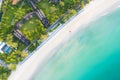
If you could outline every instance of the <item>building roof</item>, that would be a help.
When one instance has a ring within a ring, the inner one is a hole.
[[[0,53],[7,53],[7,54],[11,52],[12,50],[12,48],[4,42],[0,42]]]
[[[0,50],[5,44],[5,42],[0,42]]]
[[[2,5],[4,1],[4,0],[0,0],[0,13],[2,9]]]
[[[62,0],[49,0],[53,3],[58,3]]]
[[[30,4],[35,11],[36,14],[43,24],[47,29],[50,25],[50,24],[47,18],[41,9],[38,8],[33,1],[30,1]]]
[[[0,53],[3,53],[2,49],[5,44],[4,42],[0,42]]]
[[[20,1],[18,0],[12,0],[12,4],[15,5]]]
[[[0,10],[2,6],[2,0],[0,0]]]
[[[2,20],[2,14],[4,13],[0,12],[0,23]]]
[[[21,41],[27,45],[29,45],[31,43],[29,39],[28,40],[24,34],[22,34],[22,32],[18,29],[16,30],[14,30],[13,35]]]

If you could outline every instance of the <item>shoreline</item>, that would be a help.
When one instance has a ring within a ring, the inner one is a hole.
[[[84,28],[85,27],[81,25],[86,25],[90,23],[91,21],[95,20],[96,16],[100,16],[101,13],[106,12],[106,10],[113,6],[117,2],[119,1],[120,2],[119,0],[105,0],[107,1],[103,0],[99,1],[97,0],[93,0],[95,1],[91,1],[90,4],[86,5],[86,7],[85,7],[83,12],[79,13],[73,18],[70,18],[73,20],[70,20],[63,25],[61,29],[57,30],[59,31],[57,32],[47,41],[39,48],[38,49],[36,52],[37,53],[32,54],[32,56],[28,57],[28,59],[22,64],[17,66],[19,67],[15,70],[17,71],[12,72],[12,73],[8,79],[9,80],[30,80],[34,74],[38,67],[43,66],[44,66],[45,62],[48,62],[50,58],[55,54],[53,53],[49,53],[52,51],[62,43],[64,42],[72,36],[72,35],[78,31],[78,29]],[[71,32],[71,33],[69,32],[70,30]],[[67,39],[65,39],[66,37]],[[93,10],[95,11],[92,11]],[[40,53],[41,52],[43,53]]]

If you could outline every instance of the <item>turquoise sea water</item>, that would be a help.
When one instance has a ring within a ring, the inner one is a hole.
[[[38,71],[32,80],[120,80],[120,9],[115,10],[115,11],[108,14],[103,17],[102,17],[88,25],[88,27],[78,32],[66,43],[60,47],[57,51],[55,56],[42,68],[38,69]]]

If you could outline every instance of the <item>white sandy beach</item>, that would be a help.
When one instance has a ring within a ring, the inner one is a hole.
[[[50,60],[50,57],[56,53],[51,53],[51,51],[52,51],[67,39],[73,34],[79,30],[77,29],[83,29],[81,28],[86,27],[81,25],[85,25],[96,19],[96,17],[100,16],[102,13],[104,16],[104,13],[110,11],[114,6],[114,8],[118,5],[120,5],[120,0],[93,0],[92,2],[85,7],[83,12],[79,13],[77,16],[72,19],[67,23],[66,23],[64,27],[47,41],[42,47],[37,50],[36,51],[33,55],[26,60],[23,64],[19,65],[18,65],[17,69],[13,72],[12,73],[9,78],[8,80],[31,80],[32,75],[34,74],[38,67],[43,66],[44,66],[44,63]],[[72,32],[69,32],[70,31]]]

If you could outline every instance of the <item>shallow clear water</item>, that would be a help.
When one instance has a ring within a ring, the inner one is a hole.
[[[120,80],[120,9],[118,9],[111,13],[110,13],[105,16],[100,18],[96,21],[92,22],[86,29],[81,30],[74,35],[69,41],[59,48],[55,55],[42,69],[40,68],[36,74],[36,75],[33,80]]]

